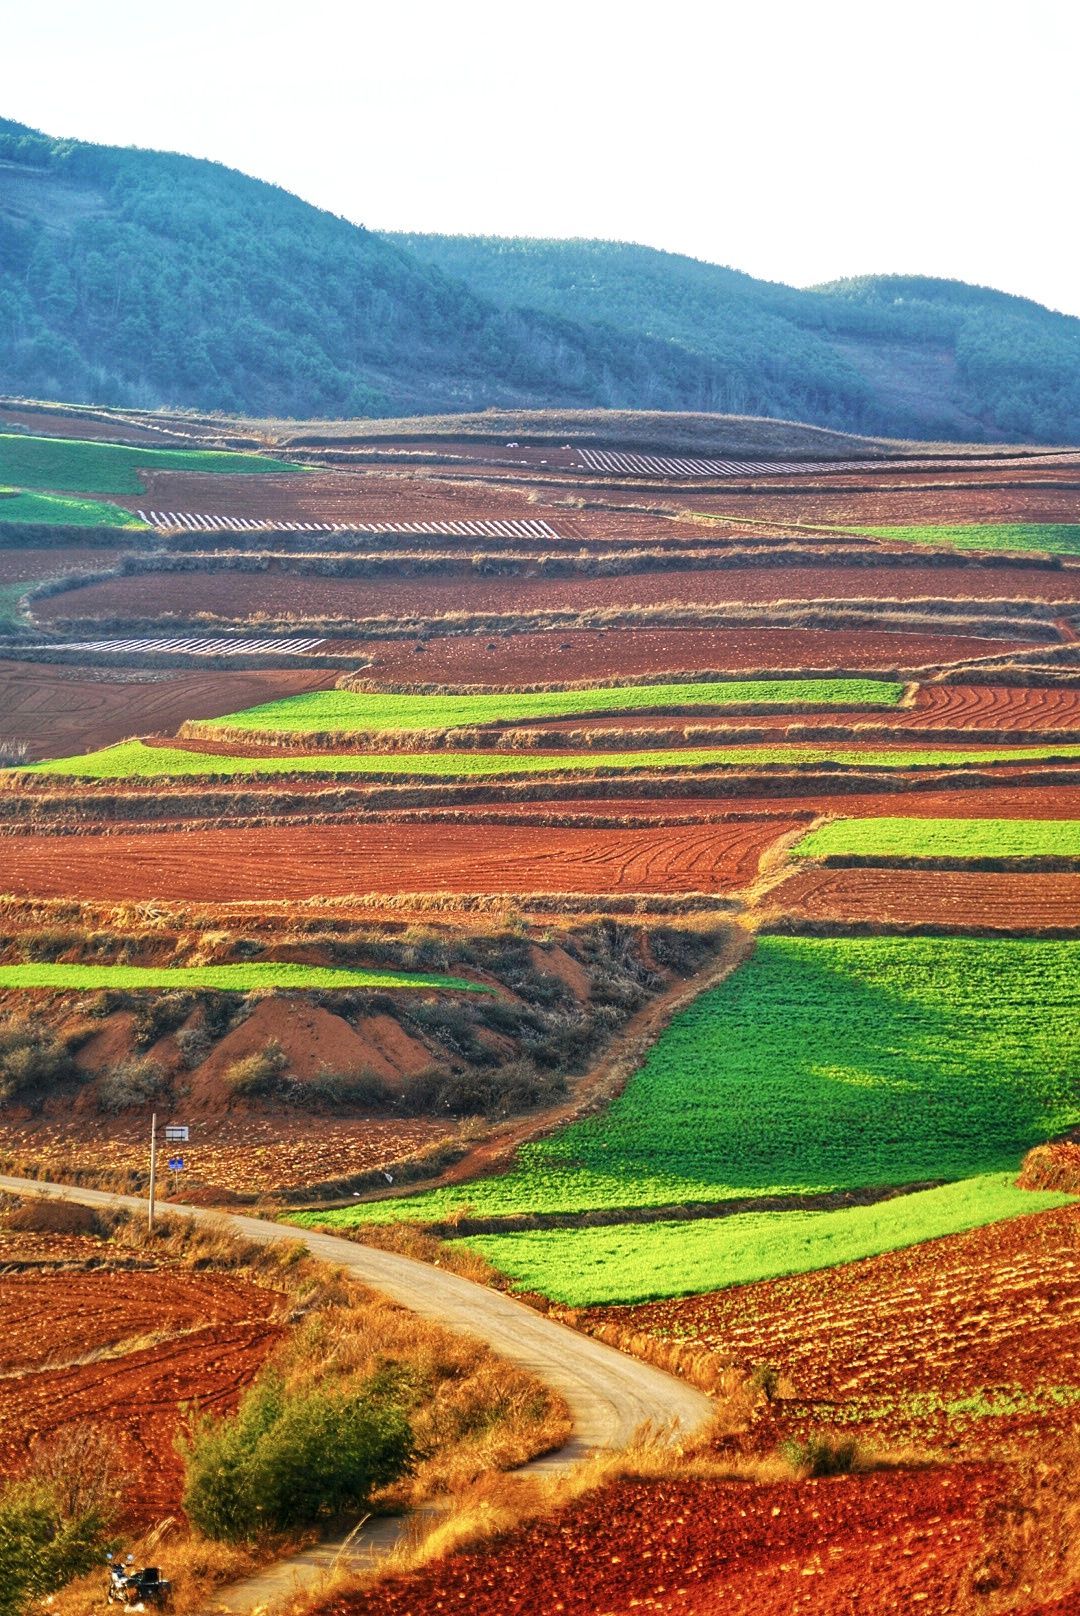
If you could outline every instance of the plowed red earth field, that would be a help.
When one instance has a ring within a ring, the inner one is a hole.
[[[487,826],[481,839],[469,824],[327,825],[98,836],[18,836],[0,840],[0,891],[26,896],[119,900],[148,898],[233,901],[398,892],[571,892],[600,895],[618,892],[728,892],[754,879],[764,848],[799,822],[778,819],[643,831]]]
[[[446,1137],[449,1128],[445,1121],[422,1119],[403,1121],[374,1118],[340,1123],[331,1118],[220,1114],[200,1113],[197,1144],[187,1151],[186,1187],[179,1198],[188,1199],[192,1182],[236,1194],[262,1194],[282,1188],[329,1182],[386,1165]],[[13,1119],[0,1124],[0,1146],[9,1156],[51,1168],[53,1176],[62,1180],[69,1166],[142,1171],[146,1164],[146,1145],[133,1141],[130,1121],[102,1119],[87,1111],[80,1115],[77,1133],[73,1133],[68,1106],[63,1121],[37,1115],[21,1125]],[[13,995],[0,996],[4,1012],[18,1011]],[[6,1256],[0,1244],[0,1265]]]
[[[413,578],[394,577],[334,578],[292,573],[271,567],[257,574],[232,571],[132,574],[45,597],[34,610],[41,620],[111,616],[140,620],[172,613],[184,618],[207,613],[232,621],[259,616],[359,621],[387,617],[424,619],[452,613],[488,615],[676,604],[684,607],[788,601],[872,600],[905,602],[931,599],[1027,600],[1065,603],[1080,600],[1080,570],[1013,567],[760,567],[656,571],[613,577],[542,578],[511,575],[500,578],[469,573]]]
[[[1024,647],[1024,643],[972,636],[783,628],[721,629],[643,629],[571,630],[545,633],[452,635],[427,639],[421,652],[411,639],[368,640],[362,648],[372,661],[366,672],[374,679],[404,683],[444,683],[467,686],[567,683],[706,671],[733,672],[807,669],[813,671],[918,668],[989,656],[1006,656]]]
[[[0,547],[0,584],[35,581],[66,572],[97,571],[113,566],[123,552],[119,549],[85,545],[32,547]],[[0,499],[0,519],[3,513]]]
[[[163,671],[111,670],[18,662],[0,662],[0,731],[4,738],[26,743],[31,759],[62,756],[107,745],[147,730],[172,731],[188,717],[216,717],[245,707],[314,689],[331,687],[338,675],[336,670],[194,671],[171,674]]]
[[[837,1424],[866,1438],[972,1456],[1016,1453],[1029,1442],[1075,1426],[1080,1394],[1080,1206],[1070,1205],[831,1269],[679,1300],[593,1310],[592,1318],[630,1330],[705,1344],[736,1363],[773,1363],[785,1382],[771,1412],[784,1435]]]
[[[116,501],[130,509],[184,511],[256,517],[264,520],[357,523],[445,522],[475,520],[544,520],[559,536],[574,537],[644,538],[698,534],[709,541],[720,531],[716,522],[696,522],[626,510],[584,510],[566,500],[562,489],[515,487],[512,480],[483,481],[453,477],[434,467],[427,472],[372,469],[363,471],[321,470],[305,476],[238,476],[152,471],[145,473],[146,495],[117,497]]]
[[[271,1292],[240,1281],[161,1270],[118,1274],[101,1269],[92,1272],[8,1273],[0,1276],[0,1309],[5,1323],[0,1344],[0,1473],[17,1473],[37,1439],[85,1422],[109,1429],[126,1478],[125,1522],[132,1528],[145,1525],[178,1510],[182,1481],[181,1463],[173,1445],[185,1403],[216,1410],[230,1410],[283,1332],[275,1320],[278,1298]]]
[[[882,1616],[921,1610],[940,1616],[952,1609],[956,1584],[979,1551],[982,1515],[1003,1484],[993,1468],[966,1465],[764,1486],[714,1481],[618,1482],[485,1548],[470,1550],[411,1576],[383,1582],[366,1594],[339,1597],[316,1607],[319,1616],[431,1616],[451,1610],[473,1616],[627,1616],[634,1610],[682,1616],[795,1616]]]
[[[769,891],[762,900],[762,910],[810,920],[876,922],[887,924],[947,924],[1024,930],[1045,927],[1080,927],[1080,873],[1066,873],[821,868],[812,867],[799,871]]]
[[[1072,487],[1058,488],[1040,486],[1040,478],[1018,480],[1016,471],[964,472],[962,484],[954,474],[912,476],[921,487],[907,486],[891,476],[881,478],[880,484],[842,490],[825,486],[779,489],[768,492],[726,489],[686,498],[687,506],[706,512],[785,523],[869,527],[911,524],[985,523],[989,524],[1075,522],[1080,481],[1076,465],[1046,471],[1044,481],[1071,481]]]

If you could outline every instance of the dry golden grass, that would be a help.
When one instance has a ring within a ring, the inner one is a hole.
[[[958,1616],[1003,1616],[1051,1603],[1080,1588],[1080,1435],[1072,1434],[1015,1467],[1005,1491],[988,1509],[984,1519],[982,1552],[968,1574],[953,1607]]]

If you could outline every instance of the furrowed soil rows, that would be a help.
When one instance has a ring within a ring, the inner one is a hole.
[[[155,897],[185,901],[348,896],[356,893],[441,892],[568,892],[601,895],[617,892],[729,892],[755,879],[762,853],[778,837],[799,827],[799,822],[778,817],[774,820],[642,831],[487,826],[480,841],[470,825],[330,825],[97,836],[21,836],[0,841],[0,891],[25,896],[120,900]]]
[[[760,1486],[709,1480],[622,1481],[606,1486],[557,1514],[408,1576],[381,1582],[369,1592],[337,1596],[316,1607],[316,1616],[434,1616],[452,1610],[475,1616],[529,1616],[544,1610],[567,1616],[618,1616],[635,1608],[662,1616],[710,1616],[733,1612],[748,1616],[789,1616],[804,1609],[818,1616],[881,1616],[885,1611],[946,1611],[965,1568],[979,1554],[982,1513],[1003,1485],[995,1468],[970,1465]]]
[[[771,1410],[785,1434],[801,1435],[823,1424],[841,1424],[869,1440],[942,1449],[973,1458],[1046,1437],[1049,1428],[1072,1429],[1080,1396],[1075,1370],[1080,1350],[1080,1207],[1068,1206],[858,1261],[826,1272],[768,1281],[681,1300],[590,1310],[585,1319],[659,1337],[701,1343],[738,1362],[778,1364],[791,1389]]]
[[[761,901],[761,912],[770,917],[784,915],[799,920],[890,925],[947,925],[972,928],[987,927],[1023,931],[1060,927],[1080,927],[1080,874],[1029,872],[818,868],[801,870],[771,889]]]
[[[430,618],[450,613],[505,614],[526,611],[577,611],[609,607],[678,604],[684,607],[788,601],[1026,600],[1067,603],[1080,600],[1080,569],[1026,569],[1022,567],[797,566],[655,571],[611,577],[548,578],[513,575],[500,578],[467,573],[417,577],[330,578],[279,570],[271,562],[265,571],[249,573],[231,571],[144,573],[119,577],[45,597],[36,604],[35,614],[41,621],[100,616],[142,619],[174,612],[184,618],[207,613],[234,621],[258,616],[361,620],[383,617]]]
[[[707,670],[735,672],[799,669],[826,672],[839,668],[867,670],[931,666],[986,656],[1007,656],[1024,647],[1023,643],[973,636],[782,628],[720,629],[657,629],[645,626],[631,629],[573,630],[544,633],[455,635],[425,639],[422,652],[409,639],[369,640],[364,643],[371,677],[389,682],[503,686],[586,681]]]
[[[770,522],[849,527],[942,523],[1073,522],[1076,516],[1080,468],[1061,464],[1043,474],[1043,480],[1072,485],[1063,487],[1043,487],[1038,480],[1015,470],[911,475],[908,487],[885,475],[870,485],[863,478],[847,477],[848,488],[809,487],[770,491],[724,490],[707,494],[690,493],[684,502],[695,510]]]
[[[283,1332],[275,1320],[279,1299],[271,1292],[240,1281],[166,1272],[125,1271],[122,1281],[104,1269],[82,1273],[6,1273],[0,1277],[0,1306],[5,1322],[0,1354],[0,1472],[17,1473],[36,1439],[88,1422],[110,1431],[126,1478],[125,1523],[134,1528],[178,1512],[183,1470],[174,1443],[185,1403],[220,1411],[231,1409]],[[51,1366],[38,1369],[45,1341]]]
[[[54,546],[29,547],[25,546],[0,547],[0,584],[23,582],[27,583],[67,572],[98,571],[116,564],[123,552],[115,548],[86,545],[59,545]],[[0,503],[0,520],[4,515]]]
[[[197,1147],[188,1150],[183,1198],[190,1199],[193,1183],[229,1195],[250,1196],[338,1180],[373,1169],[379,1169],[445,1138],[451,1126],[444,1121],[367,1119],[344,1123],[310,1114],[302,1118],[201,1114]],[[67,1125],[36,1118],[23,1123],[0,1124],[0,1151],[16,1159],[35,1162],[61,1181],[70,1167],[145,1173],[147,1152],[144,1144],[132,1142],[130,1121],[114,1122],[83,1112],[75,1138]],[[2,1000],[5,1009],[18,1009],[13,995]]]
[[[197,714],[208,718],[222,715],[243,706],[334,685],[336,670],[218,671],[171,673],[161,671],[113,670],[0,661],[0,737],[25,743],[31,759],[63,756],[74,747],[106,745],[146,730],[170,730]]]

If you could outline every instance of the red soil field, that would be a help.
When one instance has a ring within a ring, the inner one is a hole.
[[[1068,1382],[1080,1351],[1080,1206],[1070,1205],[830,1269],[678,1300],[592,1310],[585,1317],[641,1333],[702,1343],[738,1363],[776,1364],[784,1381],[771,1410],[782,1433],[792,1435],[838,1423],[870,1441],[909,1444],[969,1457],[1000,1455],[1076,1425],[1076,1404],[1038,1394]],[[1001,1412],[955,1406],[970,1397],[991,1405],[997,1396]]]
[[[67,415],[57,412],[2,408],[0,412],[0,431],[8,431],[13,426],[25,428],[31,435],[75,438],[87,440],[143,444],[159,447],[183,447],[182,439],[186,432],[199,434],[199,428],[193,425],[185,428],[185,433],[174,434],[131,425],[124,421],[97,420],[81,414]]]
[[[330,688],[338,675],[336,670],[198,671],[176,672],[108,669],[0,661],[0,734],[4,739],[26,742],[30,759],[70,755],[106,745],[148,730],[173,730],[188,717],[217,717],[247,706],[314,689]]]
[[[22,896],[120,900],[150,898],[221,902],[407,892],[502,893],[729,892],[755,878],[763,850],[799,822],[777,819],[644,831],[487,826],[481,839],[470,824],[314,825],[256,829],[11,837],[0,840],[0,891]]]
[[[964,471],[962,483],[955,472],[935,477],[912,474],[911,481],[923,486],[907,486],[890,473],[868,485],[860,478],[846,478],[847,483],[863,483],[863,487],[833,488],[819,484],[762,491],[737,488],[687,496],[685,503],[693,510],[782,523],[867,527],[900,525],[1001,524],[1075,521],[1080,483],[1080,469],[1075,465],[1050,465],[1039,477],[1010,470]],[[1041,486],[1042,482],[1072,483],[1063,488]]]
[[[367,1119],[344,1122],[309,1114],[303,1117],[220,1114],[201,1106],[197,1141],[185,1153],[187,1167],[181,1200],[190,1200],[193,1186],[208,1186],[229,1195],[256,1195],[288,1187],[328,1182],[385,1165],[447,1136],[451,1126],[444,1121]],[[95,1115],[89,1107],[82,1110],[74,1127],[69,1111],[63,1119],[40,1116],[0,1124],[0,1147],[6,1155],[49,1168],[60,1179],[69,1166],[141,1172],[146,1168],[146,1145],[133,1139],[130,1120],[111,1121]],[[20,1008],[7,995],[3,1009],[17,1013]],[[167,1201],[171,1187],[162,1186]]]
[[[460,810],[471,817],[484,818],[500,814],[518,816],[584,816],[664,818],[691,815],[759,813],[783,818],[829,814],[848,817],[897,816],[980,818],[1080,818],[1080,773],[1075,786],[1030,787],[1021,783],[993,784],[968,788],[920,789],[916,784],[898,792],[868,792],[766,796],[744,791],[730,795],[582,798],[485,805]],[[415,809],[409,812],[421,817],[425,810]]]
[[[92,1272],[6,1273],[0,1276],[0,1307],[5,1323],[0,1349],[0,1473],[17,1473],[36,1440],[87,1422],[109,1430],[126,1477],[125,1524],[134,1528],[177,1512],[182,1484],[182,1465],[173,1445],[185,1403],[220,1411],[231,1409],[283,1332],[275,1321],[279,1298],[272,1292],[241,1281],[163,1270],[125,1272],[121,1277],[100,1268]],[[135,1343],[160,1333],[166,1339],[141,1347]]]
[[[449,468],[430,467],[425,470],[319,469],[308,475],[228,475],[149,471],[142,477],[148,492],[138,496],[115,496],[115,502],[132,509],[183,510],[285,521],[387,523],[460,520],[541,519],[564,537],[634,538],[699,535],[707,540],[724,531],[715,521],[695,521],[620,509],[585,509],[560,488],[518,486],[503,477],[491,483],[453,475]],[[483,541],[487,547],[508,541]],[[632,492],[621,497],[631,503]]]
[[[708,671],[739,673],[795,669],[828,672],[834,669],[867,670],[934,666],[986,656],[1011,655],[1026,643],[971,636],[783,628],[711,629],[660,629],[643,627],[630,629],[451,635],[427,639],[421,652],[410,639],[367,640],[362,647],[372,662],[363,672],[376,680],[406,684],[494,685],[569,683]]]
[[[123,552],[119,549],[87,545],[60,545],[33,547],[0,547],[0,584],[36,581],[65,572],[98,571],[115,564]],[[3,501],[0,499],[0,520],[3,516]]]
[[[983,1513],[1002,1485],[992,1467],[959,1465],[766,1486],[702,1480],[622,1481],[606,1486],[555,1515],[406,1577],[382,1581],[368,1593],[337,1596],[316,1607],[317,1616],[431,1616],[453,1610],[473,1616],[627,1616],[634,1610],[673,1616],[790,1616],[802,1610],[817,1616],[881,1616],[908,1610],[941,1613],[951,1609],[955,1584],[979,1552]]]
[[[942,924],[1022,930],[1046,927],[1080,927],[1080,872],[1060,873],[807,867],[768,891],[761,901],[761,911],[812,920],[866,922],[889,924]]]
[[[186,619],[204,612],[232,620],[270,617],[363,620],[381,617],[428,618],[450,613],[507,614],[530,611],[570,611],[677,603],[684,607],[788,601],[889,600],[903,602],[933,599],[1080,601],[1080,568],[1055,570],[1014,567],[783,566],[657,571],[613,577],[550,578],[517,576],[491,577],[470,572],[422,577],[335,578],[289,573],[270,564],[266,571],[248,573],[232,571],[133,574],[47,596],[34,610],[40,620],[110,616],[140,620],[172,613]]]

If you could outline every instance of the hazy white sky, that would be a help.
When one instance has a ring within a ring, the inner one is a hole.
[[[221,160],[372,228],[627,239],[675,250],[795,284],[866,272],[920,272],[993,285],[1080,315],[1077,103],[1080,9],[1072,0],[910,0],[894,6],[875,0],[719,0],[711,5],[677,0],[635,8],[612,0],[446,0],[287,0],[51,0],[47,6],[0,0],[0,113],[55,134],[186,152]]]

